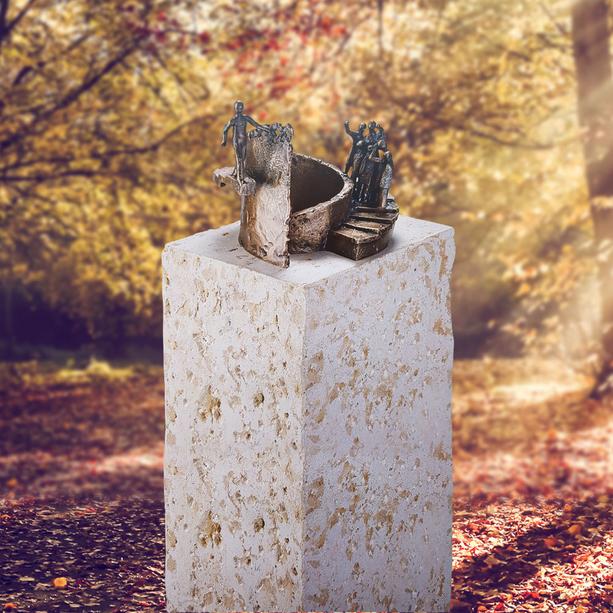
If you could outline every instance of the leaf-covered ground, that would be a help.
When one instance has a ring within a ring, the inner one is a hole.
[[[141,611],[164,610],[163,557],[164,548],[162,478],[163,390],[159,374],[112,377],[93,377],[39,377],[0,393],[0,611]],[[462,362],[457,365],[454,413],[454,464],[455,468],[454,571],[452,611],[547,611],[600,612],[613,608],[613,526],[611,508],[613,497],[613,403],[584,399],[583,382],[569,373],[509,362]]]

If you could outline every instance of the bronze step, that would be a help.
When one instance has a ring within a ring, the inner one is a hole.
[[[356,219],[355,217],[350,217],[343,225],[342,227],[352,228],[354,229],[366,231],[366,232],[379,233],[386,228],[390,224],[382,223],[378,223],[373,221]]]
[[[389,209],[385,211],[392,214],[379,221],[366,214],[366,219],[361,219],[362,213],[353,211],[348,220],[338,228],[329,233],[326,246],[327,250],[355,260],[359,260],[382,251],[388,244],[393,231],[393,227],[399,213]],[[357,207],[362,209],[367,207]]]
[[[375,214],[365,213],[361,213],[352,213],[350,219],[351,220],[358,220],[378,222],[387,224],[394,223],[397,215],[384,216]]]
[[[352,209],[352,212],[366,213],[370,213],[387,216],[390,215],[398,215],[398,208],[377,207],[373,207],[357,206]]]

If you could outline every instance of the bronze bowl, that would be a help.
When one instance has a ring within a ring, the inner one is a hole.
[[[293,153],[291,166],[290,199],[291,213],[289,223],[289,253],[303,253],[324,250],[330,231],[341,225],[347,216],[350,207],[353,183],[350,178],[334,165],[313,157],[301,154]]]

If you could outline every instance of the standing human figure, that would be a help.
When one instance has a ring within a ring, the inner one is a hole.
[[[368,124],[368,138],[369,144],[376,143],[379,139],[380,134],[378,129],[382,127],[378,123],[374,121],[370,121]]]
[[[366,152],[361,159],[358,174],[359,179],[356,184],[357,190],[355,200],[361,203],[368,203],[369,198],[373,188],[372,182],[376,172],[375,167],[376,162],[374,160],[378,150],[378,142],[371,142],[367,144]]]
[[[247,153],[247,124],[251,124],[253,127],[268,131],[268,127],[260,124],[248,115],[243,114],[244,106],[243,101],[237,100],[234,104],[234,110],[235,114],[224,126],[221,145],[226,147],[227,141],[227,133],[230,128],[234,129],[232,140],[236,161],[235,172],[236,178],[239,184],[243,184],[245,176],[245,164]]]
[[[344,124],[345,132],[349,135],[352,140],[352,146],[345,165],[345,172],[347,175],[352,168],[352,177],[356,174],[355,170],[358,166],[354,164],[360,143],[364,143],[364,134],[366,127],[366,123],[360,123],[357,131],[350,130],[349,125],[349,121],[345,121]]]
[[[386,151],[383,157],[384,163],[384,167],[381,178],[380,185],[380,193],[379,206],[382,208],[386,208],[393,175],[393,159],[390,151]]]
[[[362,162],[364,158],[368,152],[368,143],[365,138],[359,141],[355,146],[355,151],[352,163],[351,173],[351,177],[356,183],[359,179],[359,175]]]

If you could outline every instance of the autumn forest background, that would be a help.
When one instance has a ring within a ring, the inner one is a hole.
[[[231,152],[220,147],[221,130],[239,97],[258,121],[292,123],[295,149],[342,165],[350,145],[341,125],[375,119],[385,126],[395,169],[392,191],[403,213],[452,225],[456,229],[457,257],[453,275],[455,508],[453,611],[603,611],[613,604],[613,533],[611,526],[613,403],[613,92],[611,48],[613,4],[610,0],[258,0],[247,2],[232,0],[0,0],[0,608],[19,610],[137,611],[164,608],[163,561],[161,314],[160,252],[166,242],[239,219],[238,200],[213,186],[212,170],[231,163]]]

